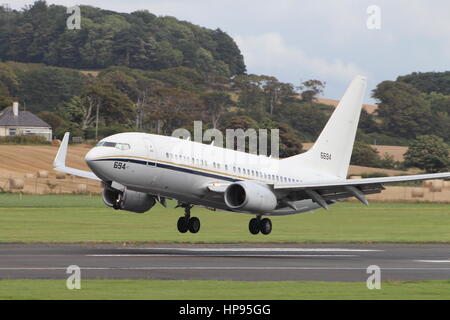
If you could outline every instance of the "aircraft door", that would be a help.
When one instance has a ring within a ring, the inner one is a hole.
[[[155,183],[157,179],[157,175],[158,173],[156,160],[157,156],[156,155],[156,151],[154,145],[150,139],[144,138],[143,140],[145,149],[146,167],[146,172],[145,177],[149,184],[151,185]]]

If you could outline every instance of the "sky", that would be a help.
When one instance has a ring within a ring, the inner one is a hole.
[[[360,74],[368,77],[368,89],[365,99],[365,103],[374,103],[370,92],[383,80],[395,80],[398,76],[416,72],[441,71],[450,70],[450,1],[446,0],[291,0],[157,0],[86,0],[82,1],[60,0],[48,0],[47,4],[58,4],[68,6],[80,4],[90,5],[119,12],[131,12],[144,9],[161,16],[169,15],[202,26],[215,29],[220,28],[234,38],[244,57],[248,73],[271,75],[277,77],[280,81],[292,83],[297,86],[302,82],[311,79],[316,79],[327,82],[323,98],[340,99],[353,76]],[[4,0],[0,3],[8,3],[14,9],[20,9],[33,3],[33,0]]]

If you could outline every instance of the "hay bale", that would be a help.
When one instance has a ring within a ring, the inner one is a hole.
[[[87,185],[88,184],[78,184],[76,190],[76,192],[80,194],[84,194],[88,192]]]
[[[36,176],[34,174],[30,173],[26,173],[24,176],[25,179],[34,179]]]
[[[53,147],[54,146],[59,147],[61,144],[61,140],[57,139],[53,139],[51,143]]]
[[[428,188],[431,187],[432,181],[433,180],[426,180],[422,181],[422,184],[423,186]]]
[[[424,189],[422,188],[413,188],[411,192],[412,199],[413,198],[423,198],[425,193]]]
[[[56,172],[56,179],[65,179],[66,176],[65,173],[61,172]]]
[[[433,180],[430,185],[429,190],[432,192],[441,192],[443,188],[444,182],[443,180]]]
[[[15,189],[20,190],[24,188],[24,180],[19,178],[10,178],[9,181],[10,189]]]
[[[350,176],[350,179],[362,179],[362,176],[359,176],[354,175]]]
[[[47,170],[39,170],[37,173],[37,177],[40,178],[48,178],[49,173],[48,172]]]
[[[450,181],[444,181],[443,184],[444,189],[450,189]]]

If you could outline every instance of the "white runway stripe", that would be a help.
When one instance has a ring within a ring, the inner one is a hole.
[[[416,260],[414,261],[418,262],[433,263],[450,263],[450,260]]]
[[[94,257],[196,257],[192,255],[179,254],[93,254],[85,256]],[[237,254],[235,255],[230,255],[229,257],[356,257],[356,255],[319,255],[321,254],[313,255],[298,255],[294,254],[290,255],[274,255],[276,254],[268,255],[261,254],[253,255],[247,255]],[[227,257],[223,255],[209,255],[206,257]]]
[[[371,249],[358,249],[336,248],[128,248],[126,249],[139,250],[161,250],[178,251],[201,252],[380,252],[385,250]]]

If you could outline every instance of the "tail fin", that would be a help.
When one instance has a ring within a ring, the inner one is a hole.
[[[357,128],[361,111],[363,99],[366,88],[366,78],[361,76],[356,76],[351,83],[317,140],[312,148],[305,153],[291,157],[282,160],[282,164],[291,167],[304,167],[322,172],[342,179],[346,179]]]

